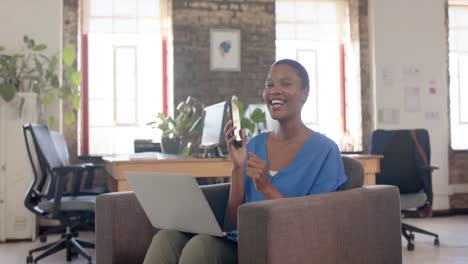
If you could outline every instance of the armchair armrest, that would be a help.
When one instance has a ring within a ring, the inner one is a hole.
[[[121,264],[142,263],[152,239],[157,230],[152,226],[133,192],[118,192],[114,193],[109,193],[98,196],[96,202],[96,263],[103,264]]]
[[[371,186],[339,192],[296,198],[290,198],[245,204],[239,207],[238,221],[239,233],[239,263],[243,264],[318,263],[359,263],[363,264],[378,263],[401,263],[402,259],[400,231],[401,227],[399,197],[398,188],[391,186]]]
[[[55,173],[66,174],[69,172],[73,172],[80,171],[86,168],[85,167],[85,166],[81,164],[73,164],[65,166],[52,168],[52,171]]]
[[[103,194],[98,196],[96,202],[96,262],[100,264],[138,263],[142,263],[152,239],[157,230],[152,226],[133,192],[118,192]],[[223,224],[230,185],[228,184],[217,184],[215,185],[200,186],[203,192],[218,221]]]
[[[432,171],[440,169],[439,168],[439,166],[422,166],[421,169],[426,170],[428,170],[432,172]]]

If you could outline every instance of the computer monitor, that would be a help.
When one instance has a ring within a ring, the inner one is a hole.
[[[227,119],[227,106],[226,102],[221,102],[204,108],[205,114],[203,125],[202,136],[201,140],[200,147],[206,150],[217,148],[225,144],[223,129]]]

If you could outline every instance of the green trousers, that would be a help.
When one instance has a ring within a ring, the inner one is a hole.
[[[144,264],[235,264],[238,262],[237,249],[237,244],[227,239],[215,237],[207,235],[195,235],[173,230],[160,230],[153,238],[152,242],[145,257]]]

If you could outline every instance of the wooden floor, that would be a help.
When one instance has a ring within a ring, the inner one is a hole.
[[[415,234],[415,250],[411,252],[406,251],[406,241],[402,239],[403,264],[468,264],[468,215],[463,216],[441,217],[437,217],[429,219],[403,219],[405,223],[411,224],[438,234],[440,238],[440,248],[434,248],[432,238],[424,235]],[[8,243],[0,243],[0,263],[16,264],[25,263],[26,256],[29,249],[39,246],[40,242],[10,242]],[[38,262],[41,263],[60,264],[65,262],[65,256],[63,251]],[[85,233],[80,235],[81,238],[90,240],[94,238],[92,233]],[[87,263],[85,259],[80,257],[72,263]],[[51,236],[48,241],[52,241],[58,237]],[[94,256],[95,251],[89,251]]]

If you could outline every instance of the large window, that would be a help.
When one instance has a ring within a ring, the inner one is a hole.
[[[450,86],[450,111],[451,133],[451,147],[455,150],[468,150],[468,63],[468,5],[449,5],[449,64]]]
[[[86,5],[85,20],[87,39],[88,65],[88,106],[89,120],[87,128],[89,132],[89,154],[118,154],[133,153],[133,141],[138,138],[143,139],[157,138],[158,131],[145,125],[157,113],[162,111],[162,73],[160,19],[160,5],[159,0],[89,0]]]
[[[342,150],[352,151],[361,149],[360,140],[360,131],[351,135],[346,123],[346,107],[345,92],[346,80],[344,73],[345,55],[344,51],[345,43],[349,42],[348,1],[335,0],[276,0],[276,59],[290,58],[298,61],[305,66],[309,74],[311,88],[308,99],[303,109],[302,118],[306,125],[315,130],[325,134],[339,144]]]

